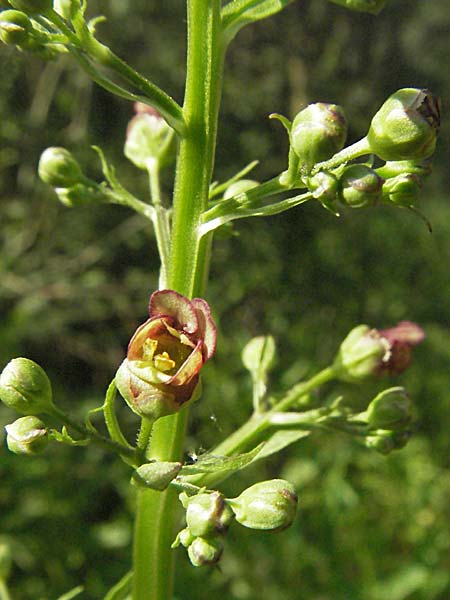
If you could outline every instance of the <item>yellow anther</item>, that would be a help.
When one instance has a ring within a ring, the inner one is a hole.
[[[163,352],[163,353],[156,355],[153,360],[155,367],[160,371],[165,372],[170,370],[175,367],[175,361],[171,359],[167,352]]]

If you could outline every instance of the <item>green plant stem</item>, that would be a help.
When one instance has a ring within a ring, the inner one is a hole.
[[[218,113],[222,80],[223,50],[221,37],[220,0],[190,0],[187,4],[188,28],[188,46],[186,88],[183,115],[186,130],[180,142],[174,195],[172,235],[170,261],[167,286],[189,297],[203,294],[203,286],[207,275],[211,240],[209,235],[201,239],[198,230],[201,214],[206,209],[214,159]],[[172,600],[174,553],[171,547],[175,532],[174,527],[178,506],[177,494],[172,488],[162,492],[138,489],[134,544],[133,600]],[[182,457],[188,411],[183,409],[179,414],[159,419],[154,425],[150,447],[150,456],[158,460],[175,461]]]
[[[166,287],[170,248],[170,226],[169,217],[167,209],[163,206],[160,189],[159,174],[159,165],[158,161],[152,160],[147,162],[147,169],[149,177],[149,181],[151,198],[154,209],[153,214],[153,222],[157,245],[161,262],[161,266],[159,284],[160,290]]]
[[[12,600],[6,583],[3,579],[0,579],[0,600]]]
[[[371,153],[371,149],[368,141],[366,137],[365,137],[350,146],[346,147],[336,154],[329,160],[316,164],[313,170],[313,174],[325,170],[329,170],[334,168],[361,156],[366,155]]]

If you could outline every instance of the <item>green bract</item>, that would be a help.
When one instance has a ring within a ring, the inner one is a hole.
[[[82,181],[83,176],[79,165],[70,152],[64,148],[58,147],[50,147],[43,152],[40,158],[38,169],[39,175],[42,181],[56,188],[71,188]]]
[[[170,483],[178,474],[182,467],[182,463],[176,462],[155,461],[154,462],[141,465],[133,474],[131,482],[139,487],[145,487],[161,491],[166,489]]]
[[[7,445],[9,450],[17,454],[37,454],[43,451],[46,447],[48,443],[48,433],[43,422],[37,416],[26,416],[18,419],[5,427],[7,434]]]
[[[354,164],[345,168],[340,180],[340,196],[342,201],[348,206],[352,208],[363,208],[374,205],[382,198],[382,190],[383,180],[374,170],[367,166],[362,164]]]
[[[53,408],[51,383],[43,369],[37,364],[31,360],[24,358],[17,358],[10,361],[6,366],[0,375],[0,398],[4,404],[20,413],[27,415],[35,415],[43,413],[51,413]]]
[[[341,149],[344,145],[347,133],[347,122],[342,108],[338,105],[325,103],[317,103],[309,105],[298,113],[292,124],[291,133],[291,142],[292,148],[300,160],[300,166],[309,171],[317,163],[328,159]]]
[[[43,14],[50,10],[53,6],[53,0],[8,0],[13,7],[32,15]]]
[[[239,497],[228,500],[238,522],[246,527],[253,529],[279,531],[289,527],[295,518],[298,498],[294,488],[289,482],[281,479],[275,479],[258,483],[244,490]]]
[[[372,119],[367,138],[371,151],[384,160],[388,161],[418,159],[427,158],[433,154],[440,122],[440,111],[438,99],[432,95],[430,91],[423,89],[405,88],[399,90],[387,99]]]

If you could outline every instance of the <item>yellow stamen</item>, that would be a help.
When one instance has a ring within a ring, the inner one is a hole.
[[[147,338],[144,343],[142,349],[142,356],[143,360],[150,362],[153,360],[154,354],[158,345],[157,341],[153,339]]]
[[[176,363],[172,360],[167,352],[163,352],[163,353],[156,355],[153,360],[155,367],[160,371],[165,372],[170,370],[174,368]]]

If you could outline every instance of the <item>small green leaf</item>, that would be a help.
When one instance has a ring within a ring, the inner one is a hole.
[[[254,461],[264,446],[264,441],[249,452],[230,457],[224,456],[217,456],[208,453],[200,456],[195,464],[183,466],[180,472],[180,476],[195,475],[205,473],[214,473],[223,472],[221,473],[235,472],[242,469]]]
[[[227,42],[231,41],[241,28],[250,23],[272,16],[280,11],[294,0],[234,0],[226,5],[222,11],[222,21]]]
[[[307,436],[311,433],[309,431],[301,430],[279,430],[272,435],[265,444],[264,446],[257,456],[256,460],[264,459],[274,454],[279,452],[286,447]]]

